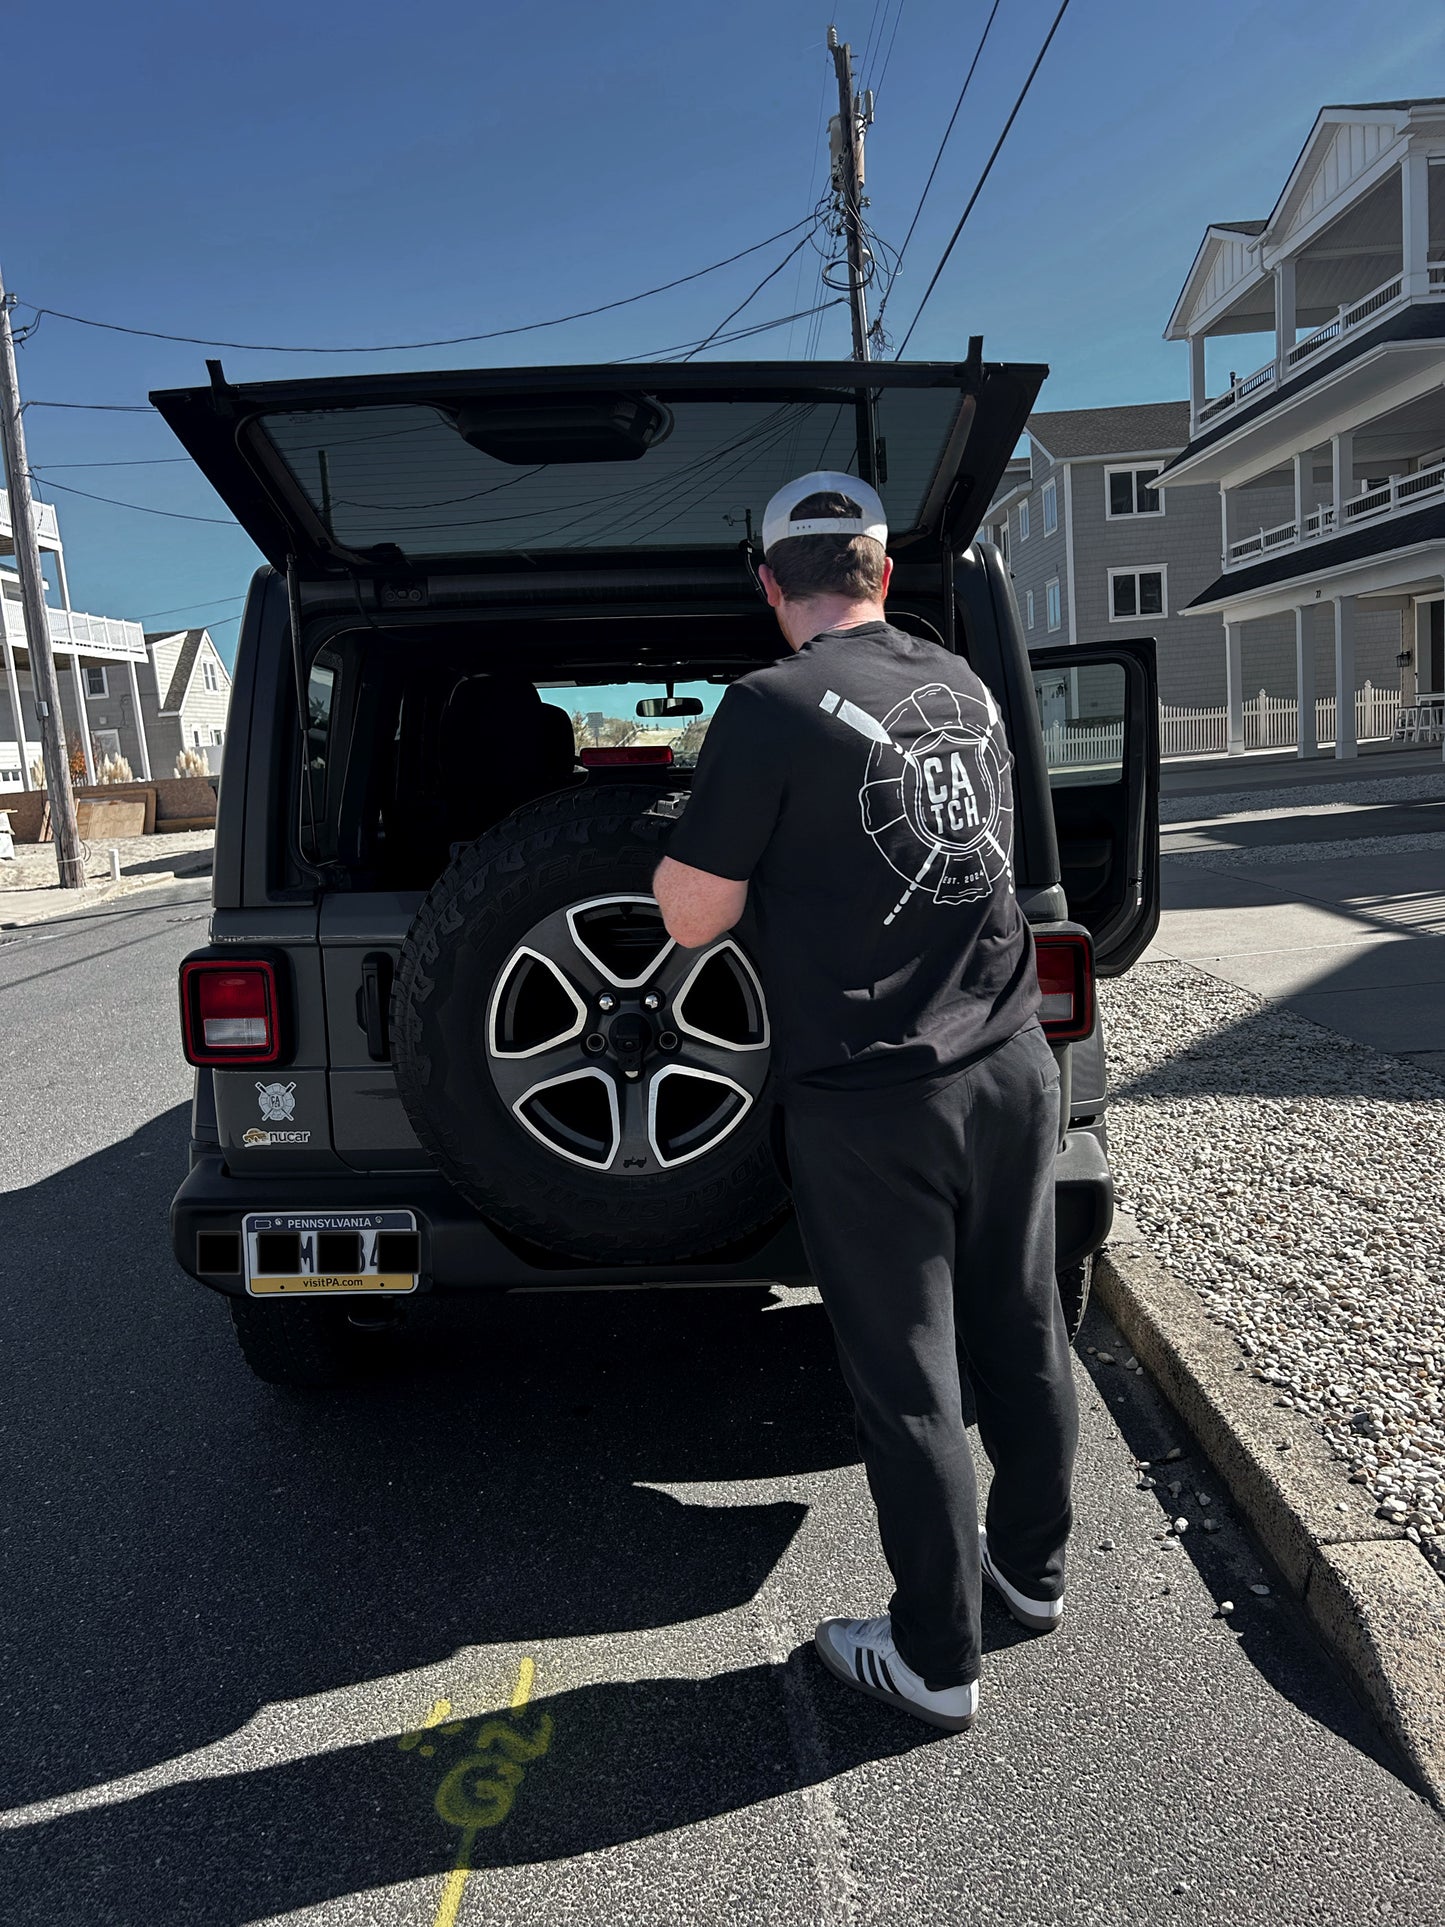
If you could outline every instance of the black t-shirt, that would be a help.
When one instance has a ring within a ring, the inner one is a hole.
[[[1012,759],[995,699],[965,661],[936,645],[879,622],[821,634],[788,657],[732,684],[707,732],[688,805],[671,835],[667,854],[702,871],[750,884],[749,903],[781,1077],[791,1090],[873,1088],[951,1076],[1015,1035],[1039,1008],[1032,937],[1016,901],[1012,869]]]

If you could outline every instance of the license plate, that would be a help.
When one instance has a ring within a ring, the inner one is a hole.
[[[418,1289],[419,1243],[415,1213],[403,1209],[371,1212],[247,1214],[242,1221],[246,1291],[252,1296],[379,1294],[403,1294]]]

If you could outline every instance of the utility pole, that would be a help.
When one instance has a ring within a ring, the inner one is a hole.
[[[832,55],[839,89],[839,115],[829,124],[833,192],[838,196],[849,271],[849,299],[851,314],[854,358],[865,362],[870,359],[865,287],[867,252],[863,237],[862,204],[864,131],[872,120],[872,92],[860,98],[854,94],[850,43],[839,43],[835,26],[828,26],[827,45]]]
[[[7,294],[0,275],[0,450],[3,454],[35,705],[40,724],[52,831],[56,847],[61,887],[83,888],[85,881],[64,733],[35,526],[11,322],[12,296]],[[15,718],[21,757],[25,754],[25,725],[22,715]]]

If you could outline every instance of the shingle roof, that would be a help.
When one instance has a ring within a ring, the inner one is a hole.
[[[1267,218],[1235,221],[1211,221],[1210,226],[1257,236],[1268,226]]]
[[[169,685],[160,702],[160,709],[163,713],[178,710],[184,698],[206,630],[199,628],[180,631],[145,632],[145,641],[150,645],[168,640],[179,634],[184,637],[172,674]]]
[[[1111,407],[1037,413],[1028,418],[1027,429],[1051,456],[1061,460],[1124,453],[1182,450],[1189,439],[1189,402],[1173,401]]]

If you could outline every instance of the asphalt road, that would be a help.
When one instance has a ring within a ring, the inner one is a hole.
[[[1063,1630],[1035,1641],[989,1605],[982,1713],[971,1735],[946,1738],[849,1693],[819,1669],[806,1643],[821,1613],[879,1610],[887,1594],[823,1317],[807,1293],[598,1294],[431,1307],[390,1380],[356,1393],[298,1398],[255,1384],[240,1363],[221,1304],[180,1275],[166,1248],[166,1205],[184,1161],[186,1076],[174,1042],[174,964],[204,933],[201,905],[169,902],[0,941],[7,1050],[0,1555],[0,1916],[8,1927],[388,1923],[798,1924],[948,1923],[1437,1923],[1445,1921],[1445,1828],[1411,1790],[1288,1600],[1249,1591],[1274,1580],[1147,1381],[1084,1355],[1078,1538]],[[1179,1497],[1138,1489],[1134,1461],[1178,1445]],[[1180,1546],[1160,1545],[1167,1508],[1192,1520]],[[1084,1342],[1125,1355],[1097,1321]],[[1200,1491],[1224,1529],[1205,1536]]]

